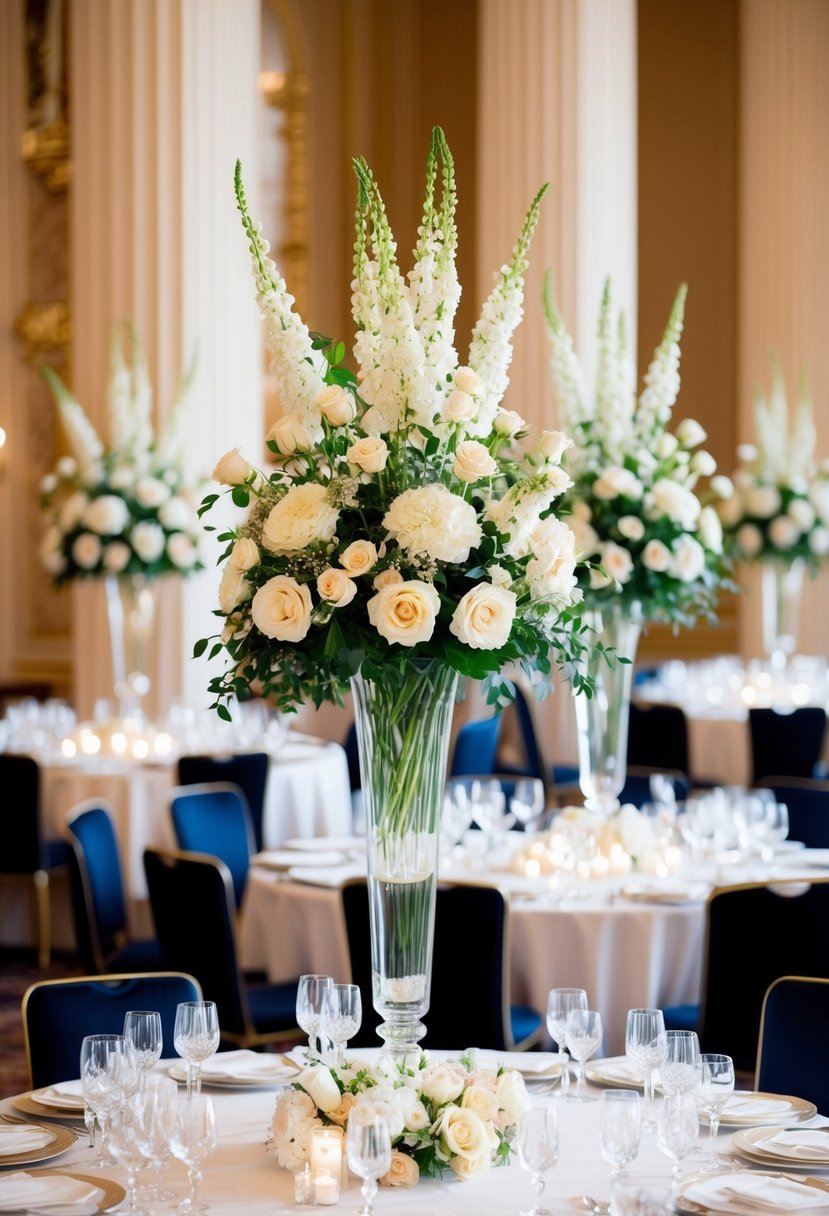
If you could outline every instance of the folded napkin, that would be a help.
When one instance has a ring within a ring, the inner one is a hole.
[[[40,1148],[50,1143],[54,1138],[54,1133],[36,1126],[28,1127],[0,1124],[0,1156],[13,1155],[26,1152]]]
[[[97,1202],[103,1193],[98,1187],[67,1175],[35,1175],[20,1171],[0,1176],[0,1211],[26,1211],[43,1209],[48,1212],[50,1206],[71,1204],[86,1205]]]
[[[684,1197],[703,1206],[719,1211],[731,1210],[736,1206],[752,1211],[779,1212],[796,1212],[801,1210],[825,1208],[829,1211],[829,1193],[792,1179],[779,1176],[761,1174],[737,1173],[714,1176],[693,1184],[684,1190]]]
[[[33,1101],[42,1105],[63,1108],[78,1111],[82,1111],[84,1107],[84,1101],[81,1080],[72,1080],[35,1090],[30,1094]]]
[[[596,1062],[593,1066],[588,1065],[588,1071],[592,1072],[596,1077],[615,1081],[623,1081],[635,1086],[641,1086],[645,1083],[641,1071],[623,1057],[616,1059],[610,1059]]]
[[[792,1130],[781,1130],[771,1136],[755,1141],[752,1147],[790,1157],[826,1161],[829,1157],[829,1133],[825,1130],[803,1128]]]
[[[269,1053],[259,1053],[246,1049],[241,1049],[217,1054],[204,1063],[201,1070],[202,1080],[242,1080],[280,1083],[290,1075],[295,1075],[296,1071],[282,1056]]]
[[[527,1078],[545,1078],[558,1076],[562,1067],[557,1053],[537,1052],[502,1052],[481,1050],[478,1056],[478,1062],[481,1068],[495,1070],[500,1067],[517,1071]]]
[[[758,1098],[749,1094],[743,1095],[736,1094],[729,1098],[723,1110],[723,1116],[752,1118],[759,1117],[779,1116],[784,1106],[790,1105],[783,1100],[770,1098]]]
[[[335,850],[351,854],[356,853],[364,856],[366,849],[366,840],[364,836],[345,835],[341,836],[327,836],[300,838],[291,838],[283,843],[284,849],[313,853]]]
[[[333,866],[328,868],[311,866],[306,867],[296,866],[289,869],[286,873],[290,879],[307,884],[328,887],[338,887],[350,879],[365,876],[365,867],[352,864],[343,866]]]

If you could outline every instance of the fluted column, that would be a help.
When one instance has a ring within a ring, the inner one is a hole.
[[[171,405],[179,376],[197,346],[198,358],[186,460],[189,475],[208,477],[219,455],[236,444],[257,461],[262,453],[261,335],[243,235],[235,209],[233,186],[234,161],[241,157],[249,193],[255,198],[258,177],[256,151],[260,4],[254,0],[73,0],[71,11],[73,182],[72,249],[73,387],[95,423],[102,426],[109,340],[115,320],[133,318],[150,358],[157,425]],[[167,584],[149,708],[156,713],[179,695],[194,704],[205,704],[206,667],[189,659],[195,639],[215,631],[217,545],[207,541],[207,572],[180,584]],[[80,712],[88,713],[95,696],[107,696],[111,683],[103,589],[97,582],[76,591],[76,699]]]

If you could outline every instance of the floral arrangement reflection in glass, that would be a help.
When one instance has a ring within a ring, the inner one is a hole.
[[[309,1158],[313,1128],[332,1125],[347,1129],[351,1120],[366,1111],[382,1114],[389,1128],[392,1146],[391,1163],[380,1184],[398,1187],[413,1187],[421,1176],[439,1176],[450,1170],[463,1181],[509,1160],[518,1118],[530,1104],[522,1076],[514,1070],[480,1068],[474,1050],[457,1059],[433,1064],[424,1052],[416,1069],[399,1069],[382,1060],[371,1065],[351,1057],[342,1069],[312,1062],[277,1098],[268,1148],[280,1165],[296,1174]]]

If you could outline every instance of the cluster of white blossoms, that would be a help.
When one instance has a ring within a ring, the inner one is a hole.
[[[167,573],[187,574],[202,567],[199,546],[202,533],[197,514],[197,488],[186,483],[182,471],[186,396],[193,375],[186,375],[165,427],[157,442],[151,424],[152,396],[146,361],[133,333],[133,360],[125,362],[119,337],[113,342],[107,397],[108,446],[103,442],[81,406],[50,368],[43,371],[55,397],[69,451],[41,481],[41,502],[45,523],[40,549],[41,562],[58,584],[73,578],[142,573],[149,577]]]
[[[367,1106],[383,1116],[389,1128],[393,1147],[390,1170],[379,1180],[384,1186],[411,1187],[423,1176],[436,1176],[450,1169],[459,1180],[467,1180],[508,1159],[517,1121],[529,1102],[523,1079],[517,1071],[479,1068],[473,1051],[458,1060],[432,1064],[424,1053],[421,1067],[413,1073],[401,1073],[392,1067],[384,1072],[354,1058],[342,1069],[332,1069],[321,1063],[311,1064],[277,1097],[268,1148],[281,1166],[296,1174],[308,1159],[313,1128],[334,1125],[345,1129],[354,1109]]]
[[[772,391],[768,399],[760,389],[755,395],[754,412],[757,444],[742,444],[738,449],[739,466],[733,476],[733,494],[719,505],[719,515],[737,559],[747,561],[768,558],[789,562],[796,558],[804,558],[814,567],[829,554],[829,460],[815,461],[816,435],[811,401],[804,382],[791,428],[784,378],[779,359],[774,355]]]

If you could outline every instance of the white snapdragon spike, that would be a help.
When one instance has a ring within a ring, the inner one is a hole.
[[[800,398],[796,412],[789,457],[789,471],[792,479],[810,480],[814,473],[814,456],[817,438],[811,401],[805,391],[805,385],[802,385]]]
[[[123,450],[131,452],[134,462],[139,463],[146,458],[154,443],[152,420],[152,391],[147,360],[142,348],[135,328],[131,327],[132,356],[130,418],[131,428]],[[112,450],[119,450],[115,443],[111,442]]]
[[[631,427],[633,412],[633,397],[628,391],[628,385],[620,356],[624,351],[624,338],[623,319],[619,318],[620,330],[618,345],[614,344],[611,332],[611,287],[609,278],[605,280],[600,307],[598,333],[598,355],[596,379],[596,420],[601,432],[605,455],[614,462],[621,463],[630,447]]]
[[[680,388],[680,348],[679,343],[682,332],[687,285],[683,284],[678,289],[661,343],[655,352],[652,361],[644,378],[645,387],[640,396],[635,422],[637,433],[645,446],[652,437],[667,426]]]
[[[100,463],[104,450],[100,437],[80,404],[67,389],[59,377],[49,368],[44,366],[42,372],[57,400],[60,417],[70,449],[76,463],[79,476],[84,479],[90,470]]]
[[[293,308],[295,301],[273,262],[268,256],[268,246],[250,217],[241,177],[241,166],[237,161],[235,179],[237,203],[248,238],[260,311],[265,321],[268,348],[271,355],[277,396],[283,412],[297,414],[309,430],[316,435],[321,433],[319,413],[314,402],[326,385],[316,366],[320,360],[314,349],[308,328]]]
[[[566,327],[555,302],[552,286],[552,277],[548,271],[544,278],[543,309],[551,346],[551,367],[554,391],[558,409],[558,419],[563,429],[569,433],[576,433],[580,424],[589,420],[592,416],[581,366],[575,352],[573,340]],[[595,464],[598,460],[598,452],[595,445],[591,445],[585,436],[568,458],[571,467],[575,470],[581,470]]]
[[[473,332],[468,361],[469,367],[480,376],[483,383],[477,419],[467,428],[471,435],[484,436],[490,434],[494,417],[509,383],[508,370],[512,356],[512,336],[523,314],[523,290],[529,245],[538,220],[540,204],[548,188],[546,184],[539,191],[532,202],[509,263],[501,269],[496,285],[483,307],[481,316]]]
[[[109,443],[112,450],[118,452],[128,452],[132,445],[133,424],[131,420],[132,400],[132,380],[130,371],[123,356],[120,333],[116,332],[113,336],[110,352],[110,372],[106,392],[106,426]]]

